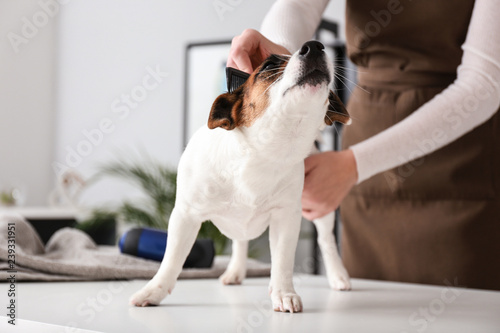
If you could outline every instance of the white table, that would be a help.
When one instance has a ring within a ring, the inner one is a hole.
[[[128,305],[129,296],[144,285],[145,281],[46,283],[18,283],[17,313],[20,319],[13,330],[6,317],[0,317],[0,332],[84,332],[88,330],[103,332],[270,332],[409,332],[462,332],[473,333],[500,332],[500,292],[485,291],[354,279],[352,292],[333,291],[328,288],[326,279],[322,276],[298,275],[296,279],[296,288],[304,303],[304,312],[296,314],[272,312],[267,290],[268,278],[247,279],[242,286],[223,286],[216,280],[180,280],[171,295],[158,307],[135,308]],[[1,311],[0,316],[4,315],[8,286],[3,282],[0,286]],[[63,326],[77,327],[83,330],[76,330]]]

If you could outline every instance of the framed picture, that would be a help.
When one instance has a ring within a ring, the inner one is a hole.
[[[215,99],[221,94],[227,91],[225,72],[226,63],[232,41],[228,41],[219,41],[189,44],[186,48],[185,61],[185,82],[184,105],[184,117],[183,146],[185,147],[188,141],[199,128],[206,125],[211,107]]]

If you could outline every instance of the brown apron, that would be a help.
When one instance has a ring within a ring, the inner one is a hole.
[[[456,141],[431,154],[392,170],[377,175],[354,187],[341,206],[343,224],[342,239],[342,255],[347,268],[352,277],[445,285],[452,284],[468,287],[500,290],[500,122],[498,112],[492,119]],[[402,120],[453,82],[462,56],[461,46],[465,40],[474,2],[470,0],[453,1],[443,0],[395,1],[391,0],[347,0],[346,11],[348,56],[358,67],[358,85],[347,104],[354,123],[345,129],[343,139],[344,148],[368,138]],[[424,140],[421,145],[433,144]]]

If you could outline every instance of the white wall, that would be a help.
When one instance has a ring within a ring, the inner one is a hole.
[[[40,14],[41,9],[36,0],[11,1],[0,0],[0,164],[0,191],[16,186],[24,193],[26,205],[42,205],[47,203],[47,195],[53,185],[54,176],[50,168],[54,149],[54,96],[55,42],[56,21],[45,14]]]
[[[181,154],[182,144],[182,122],[184,58],[184,48],[190,42],[218,39],[229,39],[247,27],[258,28],[262,17],[270,5],[269,1],[244,1],[232,11],[226,12],[221,21],[211,1],[143,1],[121,0],[105,1],[87,0],[72,2],[64,7],[61,17],[57,110],[58,114],[56,154],[56,161],[65,164],[68,153],[68,147],[78,152],[78,144],[84,150],[90,146],[81,142],[87,140],[81,131],[97,128],[102,119],[109,119],[114,131],[105,135],[101,143],[91,146],[92,153],[83,157],[77,168],[85,174],[91,174],[96,166],[110,158],[126,156],[130,153],[144,151],[153,157],[175,167]],[[112,108],[125,110],[123,102],[113,102],[124,94],[141,91],[142,80],[148,73],[148,68],[168,73],[167,77],[154,89],[125,117],[123,112],[114,113]],[[107,183],[106,188],[97,185],[87,197],[93,201],[107,200],[123,193],[124,187],[109,188]]]

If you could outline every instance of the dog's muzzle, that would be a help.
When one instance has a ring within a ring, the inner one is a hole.
[[[297,83],[299,86],[307,84],[314,85],[320,84],[325,82],[328,84],[331,80],[330,74],[326,63],[326,59],[324,50],[325,48],[322,43],[315,41],[307,41],[301,48],[298,54],[298,59],[302,62],[303,66],[302,74]]]

